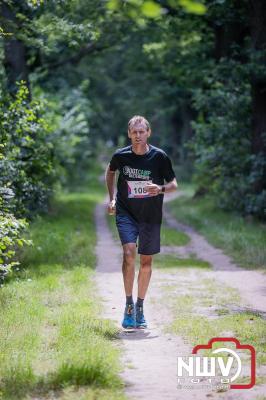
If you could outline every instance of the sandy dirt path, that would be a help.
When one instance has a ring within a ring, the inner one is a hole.
[[[124,370],[121,375],[126,385],[126,394],[129,399],[149,399],[158,400],[167,399],[171,400],[182,399],[199,399],[216,398],[229,400],[234,399],[254,399],[263,393],[263,387],[255,388],[248,391],[231,391],[224,393],[219,393],[196,390],[186,391],[177,389],[176,385],[177,379],[176,373],[177,363],[177,355],[189,355],[192,348],[176,335],[164,332],[164,327],[172,321],[173,316],[167,304],[164,300],[165,294],[163,289],[166,285],[176,284],[178,288],[178,282],[174,272],[169,272],[153,269],[151,281],[144,305],[145,315],[149,324],[149,329],[132,333],[126,333],[121,330],[119,334],[117,345],[123,349],[122,362],[124,366]],[[98,240],[96,249],[97,259],[97,267],[95,275],[95,282],[99,293],[104,305],[104,318],[112,319],[120,330],[125,302],[125,298],[121,268],[122,258],[121,244],[114,240],[107,224],[106,201],[96,207],[95,216],[97,235]],[[212,259],[215,271],[210,271],[209,274],[220,272],[230,273],[235,272],[236,265],[225,270],[219,269],[217,261]],[[200,238],[201,248],[207,244],[201,238],[194,236],[192,243],[192,252],[201,255],[195,250],[199,249],[195,244]],[[139,265],[139,256],[137,262],[133,298],[137,298],[137,277]],[[174,222],[166,209],[164,215],[168,223]],[[163,248],[164,252],[177,251],[181,248]],[[191,250],[180,249],[184,254],[189,254]],[[261,287],[261,281],[257,281],[257,287]],[[212,245],[210,249],[213,258],[213,250]],[[253,306],[258,305],[256,299],[256,303],[252,302]],[[206,255],[206,249],[201,251]],[[224,265],[222,259],[220,266]],[[256,281],[253,286],[255,291]],[[197,234],[193,230],[192,235]],[[240,278],[236,276],[236,280]]]
[[[168,334],[162,334],[161,329],[161,320],[165,324],[170,321],[169,316],[165,311],[163,306],[159,308],[155,307],[152,301],[153,296],[159,298],[161,294],[159,289],[160,285],[161,273],[157,271],[153,271],[153,275],[149,289],[152,296],[147,296],[147,302],[145,299],[145,311],[148,318],[149,326],[149,330],[142,331],[131,333],[126,333],[121,330],[119,336],[124,352],[123,361],[126,367],[122,375],[127,386],[126,393],[130,398],[159,400],[166,399],[177,399],[176,392],[176,355],[179,348],[184,346],[181,339]],[[111,233],[108,228],[106,218],[106,205],[99,204],[96,209],[96,225],[98,240],[96,251],[98,260],[97,267],[96,280],[99,291],[104,301],[104,317],[114,320],[120,329],[124,310],[125,300],[123,281],[121,269],[122,256],[121,247],[113,238]],[[138,268],[136,268],[134,295],[134,301],[137,296],[136,288],[137,272]]]
[[[188,257],[195,254],[197,258],[210,262],[215,273],[215,278],[221,282],[238,290],[243,299],[243,303],[247,303],[244,309],[259,313],[266,318],[266,274],[258,271],[246,270],[240,268],[221,250],[209,244],[205,238],[194,230],[192,227],[178,222],[173,218],[171,214],[167,209],[167,203],[180,195],[180,192],[175,192],[170,196],[165,198],[164,205],[164,219],[169,227],[182,231],[190,237],[190,241],[187,246],[179,247],[162,247],[162,253],[173,253],[180,257]],[[212,270],[209,275],[214,276]]]

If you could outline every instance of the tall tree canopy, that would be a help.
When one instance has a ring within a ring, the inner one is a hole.
[[[17,195],[18,214],[42,207],[54,183],[59,181],[63,184],[85,181],[100,144],[123,145],[127,140],[127,120],[134,114],[143,114],[151,121],[154,144],[165,148],[172,155],[180,179],[188,179],[193,175],[198,186],[198,194],[209,192],[216,197],[218,206],[264,217],[265,213],[265,101],[266,70],[265,65],[265,13],[263,0],[162,0],[158,1],[130,0],[91,1],[85,0],[49,1],[25,1],[6,0],[1,2],[0,26],[1,30],[0,58],[3,68],[0,77],[2,95],[2,122],[1,141],[5,147],[5,172],[2,185],[9,185]],[[29,185],[31,202],[22,194],[24,185],[32,180],[36,183]],[[46,149],[42,154],[47,161],[46,170],[41,160],[40,146]],[[12,168],[7,166],[12,153]],[[39,190],[40,181],[44,187]]]

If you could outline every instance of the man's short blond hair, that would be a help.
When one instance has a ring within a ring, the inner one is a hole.
[[[136,115],[134,116],[129,120],[128,125],[128,130],[130,131],[133,126],[139,123],[144,123],[148,131],[149,129],[150,131],[150,126],[149,122],[142,116]]]

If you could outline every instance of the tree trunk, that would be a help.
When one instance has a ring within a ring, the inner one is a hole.
[[[5,57],[4,61],[4,65],[6,72],[7,77],[8,91],[13,95],[17,90],[16,81],[24,80],[29,90],[29,98],[31,98],[30,91],[30,87],[27,64],[26,63],[26,49],[24,43],[16,37],[16,33],[19,28],[14,11],[12,9],[7,3],[2,3],[0,7],[2,24],[4,28],[5,32],[12,33],[9,35],[3,35],[4,41],[4,53]]]

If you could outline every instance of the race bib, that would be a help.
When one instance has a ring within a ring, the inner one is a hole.
[[[147,180],[149,181],[127,181],[128,189],[128,198],[138,198],[151,197],[151,194],[145,190],[145,186],[147,186],[147,183],[152,183],[152,180]]]

